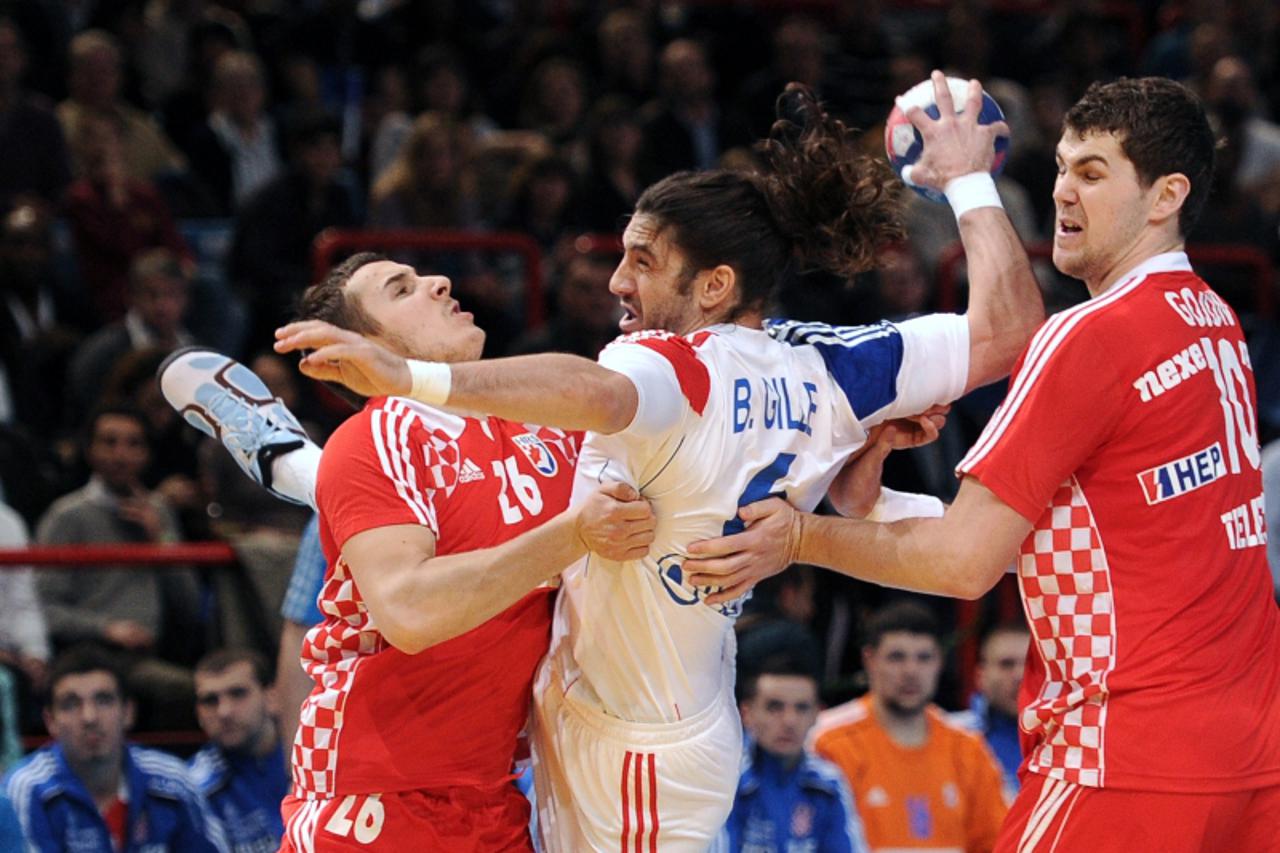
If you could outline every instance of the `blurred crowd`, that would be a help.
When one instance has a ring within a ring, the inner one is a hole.
[[[1202,97],[1222,140],[1215,188],[1189,249],[1206,279],[1234,305],[1249,333],[1263,442],[1280,434],[1280,342],[1274,305],[1280,246],[1280,10],[1272,0],[1152,0],[1124,5],[1090,0],[915,2],[836,0],[787,3],[369,0],[9,0],[0,6],[0,545],[228,540],[235,547],[241,570],[188,567],[0,571],[0,670],[16,728],[35,732],[51,653],[90,640],[122,655],[144,727],[193,725],[193,664],[214,647],[247,644],[274,656],[282,621],[277,613],[306,516],[256,490],[216,447],[203,446],[159,395],[153,376],[167,352],[198,342],[244,359],[322,440],[346,410],[269,350],[273,331],[317,272],[312,242],[326,228],[363,229],[370,249],[383,231],[517,233],[537,244],[536,258],[482,246],[397,248],[397,256],[452,277],[456,295],[487,331],[487,356],[557,349],[592,357],[616,334],[617,306],[607,291],[622,223],[642,188],[673,170],[752,166],[752,142],[770,131],[776,98],[787,81],[804,81],[877,152],[892,99],[937,68],[981,80],[1009,117],[1013,144],[998,188],[1018,232],[1033,247],[1053,234],[1054,150],[1063,113],[1092,81],[1155,73],[1188,82]],[[880,269],[849,282],[798,273],[779,313],[847,324],[963,306],[964,276],[950,210],[907,193],[908,242],[884,255]],[[885,592],[803,569],[762,588],[743,624],[813,662],[824,701],[843,702],[866,688],[859,627]],[[940,442],[890,458],[888,485],[948,497],[954,494],[953,466],[998,402],[1002,389],[985,389],[958,403]],[[1051,311],[1085,298],[1084,289],[1038,267]],[[950,655],[937,694],[951,708],[968,705]],[[950,648],[954,606],[932,601]],[[982,616],[992,625],[1004,615],[990,602]]]

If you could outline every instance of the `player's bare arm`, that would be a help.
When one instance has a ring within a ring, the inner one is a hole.
[[[868,434],[866,441],[845,465],[829,487],[826,498],[840,515],[852,518],[864,518],[871,512],[880,496],[884,461],[892,451],[923,446],[937,439],[951,406],[932,406],[921,415],[890,420],[876,426]]]
[[[342,546],[342,554],[381,633],[396,648],[411,655],[464,633],[488,620],[591,550],[613,560],[639,559],[653,540],[655,520],[650,506],[628,484],[610,483],[584,501],[544,524],[498,546],[443,556],[435,556],[436,538],[428,527],[417,525],[394,525],[370,529],[350,537]]]
[[[634,384],[626,377],[582,357],[559,353],[540,354],[448,365],[448,387],[439,399],[423,401],[459,409],[481,411],[515,421],[610,434],[628,427],[635,415],[639,400]],[[414,391],[414,378],[407,360],[373,341],[319,320],[292,323],[277,331],[277,352],[309,351],[299,364],[303,374],[318,380],[339,382],[363,396],[392,395],[422,397]]]
[[[862,580],[885,586],[973,600],[992,589],[1013,559],[1033,525],[974,478],[966,477],[956,499],[941,518],[913,518],[886,524],[799,512],[784,501],[775,498],[745,506],[739,516],[748,523],[747,530],[736,535],[692,543],[684,567],[692,584],[724,587],[723,591],[707,599],[709,604],[733,598],[796,561],[816,565]]]
[[[960,235],[966,254],[971,288],[967,313],[970,336],[970,356],[966,392],[1006,376],[1035,329],[1043,322],[1045,314],[1041,294],[1025,251],[1005,212],[999,207],[978,207],[963,214],[959,220]],[[982,126],[978,121],[982,100],[982,86],[977,80],[970,81],[965,108],[958,115],[944,75],[936,69],[932,74],[939,119],[933,120],[917,106],[905,113],[924,139],[923,153],[911,172],[913,182],[944,189],[949,181],[964,175],[991,170],[994,137],[1010,133],[1004,121]]]

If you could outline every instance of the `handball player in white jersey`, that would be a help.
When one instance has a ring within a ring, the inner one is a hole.
[[[651,501],[658,520],[655,543],[644,560],[616,564],[591,555],[564,571],[549,652],[535,684],[533,741],[542,846],[547,851],[626,849],[700,851],[711,845],[732,808],[742,738],[733,699],[733,625],[742,596],[713,607],[703,601],[714,590],[690,586],[680,568],[690,542],[741,529],[740,507],[777,494],[803,509],[813,508],[878,423],[915,414],[1005,375],[1043,314],[1038,288],[989,182],[993,136],[1006,127],[976,125],[977,82],[962,115],[939,93],[940,119],[919,118],[930,169],[940,188],[983,185],[977,196],[967,189],[952,198],[969,258],[972,293],[968,312],[858,328],[764,321],[764,305],[793,262],[847,276],[872,267],[876,249],[900,237],[892,179],[881,164],[857,154],[854,135],[822,112],[805,89],[792,86],[785,105],[798,122],[780,121],[760,150],[767,165],[762,175],[723,171],[676,174],[645,190],[624,236],[624,258],[609,285],[624,307],[623,333],[595,362],[555,353],[450,365],[408,361],[355,334],[314,321],[292,324],[277,332],[278,351],[313,350],[302,361],[303,372],[367,394],[398,394],[438,405],[589,432],[580,458],[575,495],[610,479],[630,483]]]

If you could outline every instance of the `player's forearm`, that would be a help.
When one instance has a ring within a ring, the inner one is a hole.
[[[634,418],[638,402],[635,386],[624,376],[584,358],[567,354],[548,353],[451,365],[451,380],[447,403],[450,407],[488,413],[512,420],[576,430],[589,430],[607,434],[621,431]]]
[[[970,292],[967,316],[970,330],[970,364],[966,390],[982,386],[1007,375],[1032,334],[1045,319],[1043,300],[1026,252],[1007,215],[999,207],[981,207],[967,212],[960,218],[959,228],[967,259]]]
[[[575,529],[575,513],[568,510],[544,524],[498,546],[425,559],[410,571],[400,573],[396,581],[383,592],[381,612],[374,614],[381,632],[396,649],[412,654],[464,634],[510,607],[539,585],[552,578],[587,552]]]
[[[824,567],[858,579],[884,586],[972,600],[990,590],[1000,575],[1000,570],[979,549],[966,547],[965,537],[955,535],[947,518],[912,518],[886,524],[837,517],[801,514],[796,561]]]

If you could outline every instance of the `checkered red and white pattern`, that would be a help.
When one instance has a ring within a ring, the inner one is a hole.
[[[385,644],[357,591],[345,561],[338,559],[319,596],[319,608],[327,618],[308,632],[304,640],[302,655],[304,669],[319,685],[302,704],[298,730],[293,747],[293,779],[297,798],[329,797],[336,789],[336,772],[345,701],[353,683],[356,669],[362,659],[382,649]]]
[[[1023,545],[1018,574],[1035,643],[1045,665],[1046,679],[1039,696],[1022,711],[1022,727],[1028,731],[1043,730],[1044,738],[1032,757],[1030,770],[1087,786],[1100,786],[1104,765],[1102,747],[1106,705],[1106,677],[1115,666],[1116,631],[1110,571],[1091,510],[1078,482],[1073,476],[1057,491],[1036,528]]]

